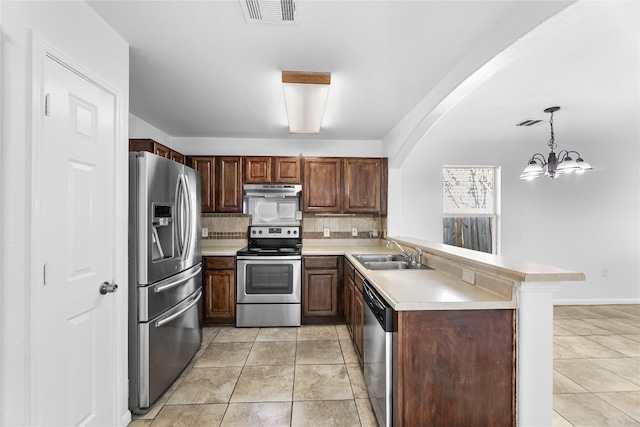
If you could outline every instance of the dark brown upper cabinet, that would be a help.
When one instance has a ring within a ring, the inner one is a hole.
[[[326,212],[337,213],[341,212],[342,162],[342,158],[304,158],[303,204],[303,212]]]
[[[187,159],[187,165],[200,172],[201,182],[201,193],[202,213],[208,213],[215,212],[216,181],[215,166],[215,157],[211,156],[189,156]]]
[[[303,207],[304,212],[351,213],[386,213],[387,197],[387,158],[307,158],[304,162]]]
[[[143,151],[150,152],[159,156],[170,159],[179,163],[184,163],[184,155],[165,146],[151,139],[129,139],[129,151],[132,152]]]
[[[282,183],[301,184],[301,162],[299,157],[268,157],[263,156],[259,157],[244,157],[244,183],[252,184],[267,183],[274,183],[278,184]]]
[[[237,213],[242,212],[242,158],[238,156],[225,156],[223,157],[217,157],[217,183],[216,212],[230,212]]]

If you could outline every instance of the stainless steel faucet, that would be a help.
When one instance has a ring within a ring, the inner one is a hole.
[[[394,244],[401,252],[404,257],[416,268],[420,268],[421,264],[421,260],[423,252],[420,248],[416,247],[414,249],[417,253],[413,255],[407,253],[396,241],[392,240],[387,242],[386,247],[389,248],[391,244]]]

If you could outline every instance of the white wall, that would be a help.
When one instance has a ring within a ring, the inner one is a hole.
[[[167,146],[173,149],[171,136],[159,129],[151,125],[145,121],[130,113],[129,116],[129,139],[146,139],[148,138]]]
[[[29,418],[28,372],[30,313],[29,301],[30,276],[29,272],[30,234],[30,171],[31,159],[30,146],[31,30],[35,30],[41,37],[123,95],[123,114],[121,126],[127,129],[128,91],[128,45],[82,1],[56,2],[3,1],[1,7],[2,45],[2,139],[0,171],[0,186],[2,197],[0,201],[1,250],[0,255],[0,425],[27,425]]]
[[[611,141],[609,129],[602,129],[600,134],[576,135],[572,140],[581,141],[579,151],[596,169],[589,173],[561,177],[553,180],[546,178],[529,182],[520,180],[519,175],[530,153],[519,144],[494,143],[483,141],[430,140],[428,135],[418,144],[407,158],[399,171],[401,184],[389,191],[400,191],[400,219],[389,219],[391,235],[408,235],[433,241],[442,242],[442,165],[489,165],[502,167],[502,255],[586,273],[587,281],[563,284],[555,297],[556,303],[627,303],[640,301],[640,271],[638,265],[640,258],[640,174],[636,164],[640,156],[640,134],[637,123],[629,123],[628,132],[618,133],[624,140]],[[602,277],[602,269],[608,269],[608,277]],[[542,140],[540,150],[545,148]]]
[[[130,113],[130,123],[129,138],[150,138],[186,155],[240,155],[244,156],[259,155],[284,156],[304,156],[309,157],[318,156],[357,157],[382,157],[381,140],[334,140],[306,139],[302,136],[298,139],[289,139],[285,140],[275,139],[249,138],[222,138],[200,137],[173,137],[154,126]]]

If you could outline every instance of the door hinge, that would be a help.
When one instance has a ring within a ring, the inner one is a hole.
[[[46,95],[45,93],[44,104],[44,113],[46,117],[50,116],[50,95],[48,92]]]
[[[47,282],[47,266],[46,262],[43,266],[43,286],[46,286]]]

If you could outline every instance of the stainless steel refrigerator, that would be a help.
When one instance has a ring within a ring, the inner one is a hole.
[[[200,347],[202,338],[202,286],[200,174],[187,166],[146,152],[129,153],[129,408],[136,414],[146,413],[152,405],[182,372]]]

